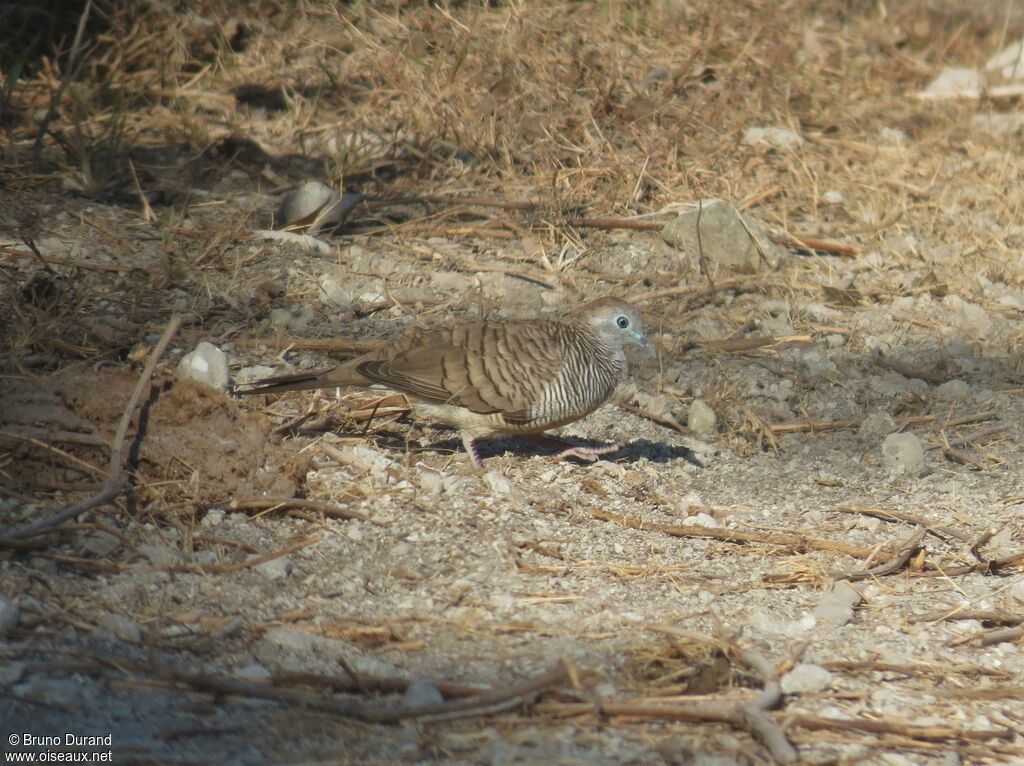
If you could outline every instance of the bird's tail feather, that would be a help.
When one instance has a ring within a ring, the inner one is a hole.
[[[310,371],[255,380],[242,384],[242,387],[236,387],[234,393],[240,395],[275,394],[293,391],[311,390],[345,384],[339,383],[333,383],[325,379],[325,370]]]

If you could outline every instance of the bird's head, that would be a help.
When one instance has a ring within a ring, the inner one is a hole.
[[[589,327],[603,343],[611,348],[619,350],[628,345],[637,345],[651,356],[655,356],[657,352],[644,333],[642,320],[636,308],[621,300],[613,298],[602,298],[584,305],[578,312],[579,321]]]

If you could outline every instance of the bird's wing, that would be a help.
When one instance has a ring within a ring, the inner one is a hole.
[[[551,323],[524,323],[480,323],[456,326],[447,331],[409,338],[359,364],[357,369],[366,378],[431,402],[459,406],[480,414],[500,413],[508,422],[527,422],[537,416],[537,409],[547,388],[557,381],[565,363],[560,334],[562,326]]]

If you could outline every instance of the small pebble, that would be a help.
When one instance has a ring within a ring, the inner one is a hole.
[[[195,350],[185,355],[179,363],[176,372],[178,378],[182,380],[189,379],[195,380],[215,389],[222,390],[227,389],[228,377],[227,358],[224,352],[209,342],[203,341],[198,344]]]
[[[984,90],[986,83],[984,75],[976,70],[967,68],[948,68],[942,72],[929,83],[924,92],[934,96],[947,97],[952,97],[964,95],[975,95]]]
[[[484,475],[483,480],[487,487],[496,495],[509,495],[512,491],[512,485],[507,478],[497,471],[493,470]]]
[[[822,691],[831,685],[832,673],[825,668],[812,664],[801,663],[794,666],[792,670],[782,676],[780,680],[782,691],[787,694],[811,693]]]
[[[286,556],[266,561],[255,566],[252,568],[264,576],[271,580],[277,580],[286,578],[292,573],[292,561]]]
[[[14,630],[18,625],[20,621],[20,611],[14,603],[4,595],[0,594],[0,637]]]
[[[272,676],[271,672],[265,667],[258,663],[252,663],[236,671],[235,677],[251,682],[260,682],[269,680]]]
[[[888,412],[880,411],[867,415],[862,421],[858,430],[858,434],[861,438],[870,439],[875,439],[883,437],[894,432],[897,427],[894,419]]]
[[[884,440],[882,446],[882,458],[889,471],[897,475],[906,474],[915,477],[921,476],[925,470],[925,458],[923,446],[919,438],[914,433],[907,432],[889,434]]]
[[[226,513],[223,509],[217,508],[210,508],[203,517],[200,522],[200,526],[216,526],[222,523],[225,519]]]
[[[852,619],[854,614],[853,607],[861,602],[861,596],[846,580],[835,583],[831,590],[823,595],[818,605],[812,613],[820,623],[830,623],[834,625],[844,625]]]
[[[115,637],[125,641],[138,642],[142,640],[142,629],[136,621],[124,615],[108,612],[97,620],[97,634]]]
[[[804,139],[797,133],[786,128],[770,127],[751,127],[744,132],[742,143],[746,145],[756,145],[760,143],[764,143],[774,148],[792,150],[798,148],[804,143]]]
[[[715,431],[717,417],[715,411],[701,399],[695,399],[690,406],[687,421],[687,425],[690,431],[696,434],[707,434]]]
[[[959,400],[968,398],[970,394],[970,390],[969,386],[965,381],[958,379],[953,379],[938,386],[934,391],[935,398],[946,400]]]
[[[402,700],[402,706],[410,708],[443,703],[444,697],[434,684],[429,681],[422,679],[415,679],[409,683]]]

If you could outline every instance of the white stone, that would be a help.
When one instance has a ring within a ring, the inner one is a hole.
[[[985,339],[990,335],[992,327],[992,320],[982,307],[974,303],[964,300],[956,295],[947,295],[943,300],[943,304],[953,312],[953,325],[967,336],[979,339]]]
[[[925,469],[925,457],[923,447],[920,440],[915,434],[909,432],[889,434],[884,440],[882,446],[882,458],[889,471],[895,474],[907,474],[914,477],[921,476]]]
[[[97,622],[97,634],[118,637],[124,641],[139,642],[142,638],[142,630],[136,621],[123,615],[107,612]]]
[[[228,377],[227,358],[224,352],[209,342],[204,341],[199,343],[193,351],[185,355],[179,363],[176,372],[178,378],[183,380],[188,379],[196,380],[212,388],[223,390],[227,389]]]
[[[979,96],[984,89],[986,82],[984,75],[976,70],[967,68],[950,68],[943,71],[929,83],[924,92],[932,96],[945,97],[965,96],[972,97]]]
[[[846,202],[844,195],[837,190],[828,190],[822,195],[822,199],[829,204],[842,204]]]
[[[415,679],[409,683],[402,700],[402,705],[409,708],[440,704],[444,702],[444,697],[434,684],[427,680],[421,679]]]
[[[983,67],[987,71],[997,71],[1004,79],[1015,80],[1024,79],[1024,39],[1011,44],[990,58]]]
[[[206,513],[200,522],[200,526],[216,526],[222,523],[225,519],[226,513],[223,509],[217,508],[210,508]]]
[[[831,590],[824,594],[813,613],[820,623],[829,623],[840,626],[844,625],[853,618],[853,607],[860,603],[862,597],[847,581],[843,580],[835,583]]]
[[[0,594],[0,637],[14,630],[18,625],[20,621],[20,610],[13,602],[4,595]]]
[[[687,523],[691,525],[709,528],[715,528],[720,527],[720,523],[712,516],[706,513],[701,512],[687,518]]]
[[[889,413],[882,411],[877,411],[868,415],[862,420],[858,430],[858,435],[863,438],[879,438],[894,432],[897,427],[895,421]]]
[[[236,677],[250,682],[258,682],[269,681],[273,674],[265,667],[258,663],[252,663],[240,669],[235,674]]]
[[[934,394],[936,398],[946,400],[957,400],[969,398],[970,390],[969,386],[965,381],[958,379],[953,379],[942,384],[935,389]]]
[[[707,434],[715,431],[717,416],[713,409],[701,399],[695,399],[690,406],[687,421],[688,430],[696,434]]]
[[[353,294],[348,290],[343,287],[338,277],[330,274],[322,274],[317,278],[318,290],[318,297],[321,302],[332,308],[346,308],[352,304],[353,300]]]
[[[879,131],[879,137],[884,144],[894,146],[899,146],[908,143],[910,139],[907,133],[900,128],[884,127]]]
[[[493,470],[487,473],[483,476],[483,480],[487,487],[496,495],[507,495],[511,493],[513,489],[512,485],[507,478],[497,471]]]
[[[832,673],[825,668],[812,664],[802,663],[796,665],[793,669],[781,677],[780,684],[783,692],[789,694],[810,693],[819,692],[829,687],[832,679]]]
[[[774,148],[793,150],[798,148],[804,143],[804,139],[797,133],[787,128],[771,127],[751,127],[744,132],[742,143],[746,145],[755,145],[763,142]]]
[[[424,468],[419,471],[417,478],[417,483],[422,490],[427,493],[433,495],[440,495],[444,489],[444,477],[440,472],[433,470]]]
[[[292,573],[292,563],[287,555],[267,561],[263,562],[254,566],[253,569],[261,574],[271,580],[275,580],[287,578]]]

